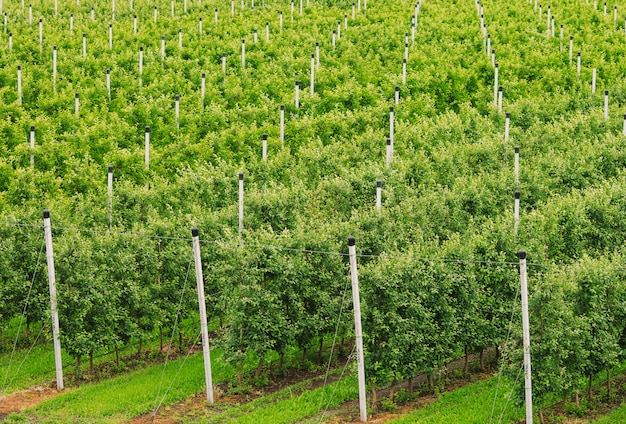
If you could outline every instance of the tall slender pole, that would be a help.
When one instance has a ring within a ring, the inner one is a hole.
[[[241,59],[242,69],[245,69],[245,39],[242,39],[242,46],[241,50],[242,52]]]
[[[390,108],[390,129],[389,134],[390,134],[389,138],[391,143],[392,150],[394,146],[394,108],[392,105]]]
[[[200,251],[199,233],[197,228],[192,228],[192,239],[196,276],[200,319],[204,361],[205,377],[207,396],[207,400],[210,404],[214,403],[210,353],[206,307],[203,278],[202,265]]]
[[[77,120],[79,117],[79,107],[80,103],[79,98],[79,94],[77,91],[75,94],[75,116]]]
[[[520,279],[521,293],[522,315],[523,337],[524,363],[525,392],[526,414],[526,424],[533,424],[532,390],[531,367],[530,344],[529,319],[528,304],[528,290],[527,281],[526,258],[526,251],[521,249],[518,253],[520,261]]]
[[[506,113],[505,124],[505,131],[504,135],[505,147],[506,148],[508,142],[510,129],[510,112],[508,112]]]
[[[113,166],[109,164],[108,169],[107,187],[108,201],[108,209],[109,233],[112,228],[112,210],[113,188]]]
[[[393,147],[391,143],[391,139],[387,137],[386,142],[386,166],[389,167],[392,159],[393,157]]]
[[[360,418],[362,422],[367,422],[366,394],[365,381],[364,360],[362,334],[361,321],[360,301],[358,280],[358,276],[356,256],[355,239],[351,235],[348,240],[349,257],[353,299],[353,303],[355,327],[355,338],[357,359],[359,394]]]
[[[514,205],[514,235],[517,236],[518,232],[519,225],[520,205],[520,192],[516,190],[515,194]]]
[[[310,95],[314,97],[314,86],[315,66],[315,53],[311,54],[311,62],[310,81]]]
[[[202,73],[201,86],[201,97],[202,105],[204,108],[205,100],[206,80],[206,73],[204,72]]]
[[[494,105],[497,105],[498,97],[498,85],[499,69],[499,65],[496,61],[495,67],[494,82]]]
[[[59,391],[64,389],[61,349],[59,335],[59,323],[57,307],[57,299],[55,273],[53,252],[51,228],[50,218],[50,214],[48,210],[43,210],[44,226],[44,235],[45,239],[49,286],[52,324],[55,364],[57,388]]]
[[[30,165],[31,169],[34,168],[34,157],[35,137],[35,126],[31,124],[30,129],[30,139],[29,137],[31,153],[30,156]]]
[[[295,107],[298,108],[300,107],[299,94],[299,82],[300,81],[296,80],[295,85]]]
[[[177,94],[175,97],[175,113],[176,129],[179,129],[180,127],[180,121],[179,117],[180,113],[180,95]]]
[[[596,88],[596,68],[593,68],[592,73],[592,94],[595,94]]]
[[[281,144],[281,147],[284,147],[284,134],[285,136],[284,129],[284,119],[285,107],[282,103],[280,106],[280,127],[279,132]]]
[[[607,90],[605,90],[604,103],[604,118],[607,119],[609,118],[609,91]]]
[[[262,136],[262,160],[265,164],[267,161],[267,137],[268,137],[267,133],[264,133]]]
[[[240,244],[243,244],[243,230],[244,208],[244,173],[240,171],[239,176],[239,200],[238,204],[239,208],[238,221],[238,232]]]
[[[18,65],[17,70],[17,82],[18,100],[18,104],[22,105],[22,86],[21,69],[21,65]]]
[[[107,68],[106,71],[106,84],[109,101],[111,100],[111,83],[110,68]]]
[[[56,88],[57,70],[57,46],[53,46],[53,76],[53,91],[56,92]]]
[[[516,185],[519,183],[519,156],[520,148],[519,146],[515,146],[514,151],[514,181]]]
[[[376,209],[379,210],[382,208],[382,181],[377,179],[376,184]]]
[[[395,105],[397,105],[399,104],[400,96],[400,90],[399,86],[396,86],[395,89]]]
[[[146,125],[145,130],[145,146],[144,159],[144,163],[146,168],[149,168],[150,150],[150,127]]]

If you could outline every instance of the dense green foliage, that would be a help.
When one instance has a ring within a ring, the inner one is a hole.
[[[306,352],[326,336],[351,332],[345,239],[355,235],[360,265],[367,376],[376,387],[423,372],[436,376],[450,359],[505,343],[517,292],[516,251],[522,246],[530,253],[531,323],[537,397],[541,405],[582,389],[581,377],[591,378],[623,360],[625,291],[622,264],[626,218],[622,108],[626,44],[623,31],[590,6],[571,0],[560,0],[551,5],[558,29],[553,38],[529,2],[484,2],[485,19],[499,66],[505,111],[511,112],[510,139],[504,142],[505,115],[493,105],[494,66],[485,49],[477,5],[469,0],[428,0],[421,5],[413,42],[410,23],[416,5],[408,1],[374,0],[352,20],[349,4],[312,1],[292,18],[288,1],[258,3],[230,15],[230,2],[188,2],[186,13],[179,1],[171,18],[169,2],[158,2],[158,22],[153,22],[153,5],[118,2],[114,21],[107,1],[94,3],[96,20],[90,19],[91,4],[63,4],[56,16],[51,1],[33,4],[33,26],[20,2],[5,2],[13,46],[0,42],[0,132],[4,139],[0,154],[0,328],[19,315],[28,296],[27,320],[31,323],[47,319],[47,281],[41,265],[41,209],[50,208],[52,216],[63,349],[78,359],[141,339],[160,327],[168,329],[196,308],[195,295],[187,278],[191,257],[189,228],[200,228],[209,315],[224,321],[224,359],[236,363],[252,355],[261,367],[268,354],[296,346]],[[386,167],[385,146],[395,86],[400,86],[400,102],[395,107],[394,160]],[[242,240],[237,234],[237,172],[245,173],[245,220]],[[582,51],[583,65],[580,78],[567,52],[569,34]],[[111,232],[109,228],[106,166],[115,165]],[[315,96],[308,94],[310,57],[320,43],[320,66],[315,69]],[[519,235],[513,232],[513,191],[523,193]],[[516,185],[513,174],[513,145],[521,147],[521,174]],[[401,70],[407,30],[410,44],[406,84],[402,84]],[[150,164],[144,165],[144,127],[151,127]],[[383,210],[374,208],[376,179],[383,180]],[[279,105],[285,104],[285,147],[279,139]],[[58,46],[58,81],[52,86],[52,45]],[[609,120],[602,114],[604,88],[611,92]],[[22,69],[23,103],[18,104],[16,66]],[[268,133],[268,161],[261,159],[261,134]],[[590,93],[591,68],[597,68],[598,91]],[[300,80],[300,109],[294,103],[294,80]],[[341,37],[332,48],[331,36],[341,18]],[[241,39],[246,39],[246,69],[241,66]],[[506,354],[516,359],[517,331]],[[35,125],[35,149],[28,147],[30,125]],[[40,50],[37,23],[43,16],[43,43]],[[105,70],[111,69],[111,98],[107,94]],[[180,95],[180,119],[176,123],[174,96]],[[206,97],[201,101],[201,74],[206,73]],[[80,94],[80,114],[74,115],[74,93]],[[139,48],[144,47],[143,74],[139,76]],[[108,23],[113,22],[113,49],[108,45]],[[562,45],[557,32],[562,22],[566,31]],[[82,33],[86,33],[87,55],[82,55]],[[138,16],[138,33],[133,32],[133,15]],[[161,55],[161,35],[166,39],[164,59]],[[226,74],[222,73],[222,52],[226,55]],[[265,22],[271,30],[265,41]]]

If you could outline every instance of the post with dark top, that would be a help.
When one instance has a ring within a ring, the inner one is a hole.
[[[239,200],[238,204],[239,208],[238,221],[239,225],[238,226],[238,232],[240,244],[243,244],[243,230],[244,208],[244,173],[240,171],[239,176]]]
[[[280,106],[280,125],[279,134],[281,143],[281,147],[284,147],[284,133],[285,135],[284,128],[284,123],[285,107],[282,103]]]
[[[262,136],[262,159],[265,164],[267,161],[267,137],[268,137],[267,133],[264,133]]]
[[[514,235],[517,236],[518,232],[519,223],[520,207],[520,192],[516,190],[515,194],[514,209]]]
[[[357,359],[359,394],[360,418],[362,422],[367,422],[366,396],[363,347],[361,321],[360,301],[358,279],[357,262],[356,257],[355,238],[351,236],[348,240],[349,257],[353,299],[353,304],[355,327],[355,339]]]
[[[34,158],[35,138],[35,126],[31,124],[30,129],[30,139],[29,137],[31,153],[30,156],[30,165],[31,169],[34,168]]]
[[[311,55],[311,62],[310,81],[310,95],[314,97],[314,89],[315,69],[315,55],[313,52]]]
[[[145,146],[144,159],[144,163],[146,168],[149,168],[149,163],[150,157],[149,152],[150,154],[150,127],[146,125],[145,130]]]
[[[201,82],[201,103],[204,108],[205,102],[206,82],[206,73],[204,72],[202,73]]]
[[[604,95],[605,93],[604,100],[604,118],[608,120],[609,116],[609,91],[607,90],[605,90]]]
[[[17,65],[17,84],[18,100],[18,104],[22,106],[22,86],[21,69],[21,65]]]
[[[175,113],[176,129],[178,130],[180,127],[180,118],[180,95],[177,94],[175,97]]]
[[[389,119],[390,126],[389,137],[391,144],[392,150],[394,146],[394,108],[392,105],[390,108],[390,121]]]
[[[386,166],[389,167],[392,159],[393,157],[393,147],[391,143],[391,139],[387,137],[386,142]]]
[[[299,94],[299,82],[300,81],[296,80],[295,85],[295,107],[298,108],[300,107]]]
[[[514,151],[514,181],[516,185],[519,184],[519,156],[520,148],[519,146],[515,146]]]
[[[400,96],[400,90],[399,86],[396,86],[395,89],[395,104],[397,105],[399,104]]]
[[[524,250],[520,250],[518,254],[520,261],[520,280],[522,315],[523,337],[524,365],[525,391],[526,417],[526,424],[532,424],[533,420],[532,411],[533,411],[532,402],[532,389],[530,348],[528,298],[528,292],[526,262],[526,253]]]
[[[595,94],[596,88],[596,81],[597,77],[596,76],[597,72],[596,68],[593,68],[592,73],[592,94]]]
[[[106,85],[109,102],[111,99],[111,83],[110,68],[107,68],[106,71]]]
[[[108,209],[109,233],[112,228],[112,209],[113,187],[113,166],[109,164],[108,169],[107,187],[108,201]]]
[[[44,228],[44,235],[45,239],[48,274],[50,297],[52,325],[54,351],[57,389],[59,391],[64,389],[63,376],[61,349],[59,335],[59,323],[57,307],[57,299],[55,275],[51,229],[50,214],[48,210],[43,210]]]
[[[377,179],[376,184],[376,208],[377,210],[381,210],[382,206],[382,181]]]
[[[212,379],[210,353],[206,307],[203,278],[202,265],[200,251],[199,233],[197,228],[192,228],[192,241],[196,275],[201,331],[204,361],[205,378],[207,397],[207,402],[213,405],[214,401]]]

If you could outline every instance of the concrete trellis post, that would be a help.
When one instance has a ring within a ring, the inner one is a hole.
[[[55,360],[56,380],[57,390],[62,391],[64,388],[62,361],[59,328],[59,321],[57,307],[57,298],[54,261],[51,229],[50,214],[48,210],[43,210],[44,228],[44,235],[45,239],[48,274],[50,298],[52,325],[54,352]]]

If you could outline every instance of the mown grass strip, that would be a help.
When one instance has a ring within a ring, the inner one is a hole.
[[[497,384],[497,376],[477,383],[468,385],[448,393],[443,394],[439,399],[427,406],[392,422],[397,424],[410,423],[438,424],[442,423],[468,424],[489,423]],[[501,422],[500,417],[512,387],[512,383],[503,379],[500,385],[496,402],[493,422],[508,423],[515,423],[524,417],[524,409],[511,400],[505,410]]]
[[[188,358],[184,366],[180,367],[184,357],[168,363],[161,386],[162,364],[95,384],[87,385],[44,402],[31,410],[39,419],[50,419],[60,422],[84,422],[85,418],[92,422],[100,422],[119,421],[143,414],[153,410],[158,395],[163,393],[171,385],[164,405],[179,401],[204,389],[203,355],[195,354]],[[236,370],[229,364],[221,360],[222,354],[221,348],[211,351],[213,379],[216,383],[235,375]],[[180,368],[180,372],[175,381],[171,383]],[[247,362],[245,369],[249,368],[253,365]]]

